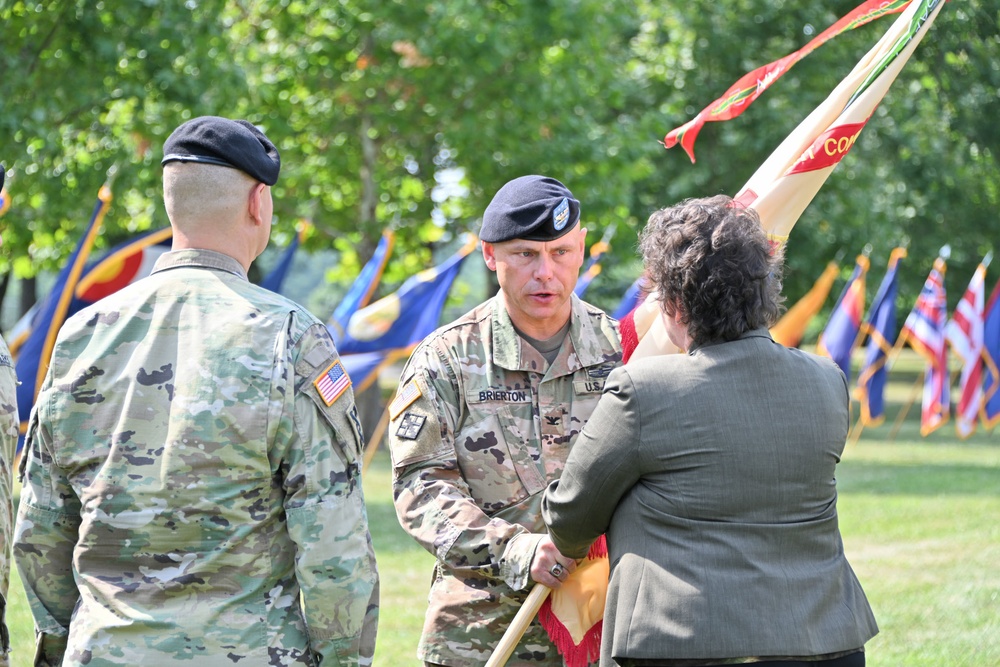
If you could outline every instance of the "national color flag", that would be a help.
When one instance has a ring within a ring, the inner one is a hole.
[[[328,323],[328,327],[335,341],[339,343],[344,336],[350,319],[358,310],[367,306],[379,284],[385,267],[390,256],[395,242],[395,232],[387,229],[383,233],[372,256],[364,266],[334,311]]]
[[[350,358],[360,354],[377,353],[385,358],[391,355],[397,357],[408,353],[418,343],[437,328],[449,291],[465,260],[478,244],[478,239],[467,233],[465,244],[454,254],[438,266],[421,272],[405,281],[397,291],[357,311],[350,319],[343,337],[336,345],[348,369],[359,366]],[[369,376],[352,376],[352,380],[359,386],[370,384],[372,375],[380,366],[366,364]]]
[[[297,250],[301,244],[310,226],[309,222],[301,221],[298,226],[296,233],[273,269],[261,281],[259,285],[275,293],[282,294],[282,286],[291,269]]]
[[[984,324],[984,361],[986,372],[984,383],[984,398],[982,414],[984,428],[991,429],[1000,423],[1000,280],[998,280],[987,303]]]
[[[26,432],[30,413],[48,368],[57,333],[66,318],[79,280],[112,199],[111,188],[107,184],[101,188],[90,220],[77,246],[58,275],[51,291],[39,308],[32,326],[32,332],[20,347],[16,360],[15,369],[20,383],[17,389],[18,412],[21,417],[21,435]]]
[[[947,304],[944,280],[946,269],[945,258],[937,257],[915,304],[904,323],[900,337],[925,359],[925,368],[921,418],[921,435],[927,436],[948,421],[950,413],[950,379],[947,358],[945,330],[947,319]]]
[[[823,272],[808,292],[795,303],[770,330],[772,338],[786,347],[796,347],[800,344],[809,324],[825,303],[834,282],[839,273],[839,267],[837,262],[830,261]]]
[[[817,345],[817,353],[833,359],[850,381],[851,373],[851,355],[858,341],[865,305],[866,275],[870,265],[867,255],[859,255],[856,260],[856,265],[835,306]]]
[[[886,365],[896,337],[896,299],[898,292],[898,269],[899,261],[906,256],[906,248],[898,247],[892,251],[885,274],[867,317],[861,328],[862,335],[867,335],[868,339],[866,353],[859,375],[856,394],[860,404],[861,412],[860,421],[863,426],[877,426],[885,420],[884,391],[888,369]]]
[[[979,264],[967,289],[946,326],[945,333],[952,350],[963,362],[960,378],[960,394],[956,410],[956,431],[960,438],[966,439],[975,433],[982,403],[983,395],[984,310],[984,291],[985,275],[990,256]]]
[[[739,116],[766,90],[798,62],[817,48],[834,37],[886,15],[901,12],[910,4],[910,0],[867,0],[842,17],[799,50],[747,73],[737,81],[721,96],[704,109],[691,121],[669,132],[663,141],[667,149],[679,143],[694,163],[694,142],[705,122],[728,120]]]

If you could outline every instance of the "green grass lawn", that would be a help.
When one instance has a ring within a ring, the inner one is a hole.
[[[959,442],[951,422],[926,438],[919,435],[919,399],[894,437],[892,421],[908,398],[920,364],[909,356],[896,365],[887,394],[889,422],[863,431],[860,440],[847,449],[838,473],[841,525],[847,553],[874,608],[882,632],[867,645],[867,662],[870,667],[983,667],[1000,665],[1000,432],[979,434]],[[420,666],[414,654],[422,623],[433,559],[400,530],[392,505],[390,463],[384,450],[377,454],[365,478],[366,497],[381,577],[382,606],[375,667]],[[22,587],[15,573],[8,613],[14,650],[13,667],[26,667],[32,658],[32,628]]]

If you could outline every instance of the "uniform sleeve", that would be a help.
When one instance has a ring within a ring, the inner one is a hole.
[[[570,453],[560,479],[553,481],[546,490],[542,502],[542,514],[555,546],[565,555],[576,558],[584,557],[593,541],[606,531],[619,501],[637,482],[642,471],[642,463],[637,455],[641,432],[641,418],[632,382],[625,370],[621,368],[612,372],[605,386],[604,393]]]
[[[7,665],[7,653],[10,647],[8,630],[5,624],[5,611],[8,598],[9,580],[11,565],[11,551],[14,523],[12,495],[13,491],[13,479],[12,468],[16,447],[19,423],[16,399],[16,380],[10,355],[3,340],[0,338],[0,666]]]
[[[362,437],[351,385],[325,328],[318,323],[305,332],[294,354],[294,395],[292,399],[290,432],[278,439],[285,442],[282,464],[288,532],[296,547],[296,576],[302,592],[302,603],[311,645],[321,667],[371,665],[378,619],[378,576],[363,497],[360,468]]]
[[[79,500],[53,455],[57,445],[48,426],[51,422],[47,415],[48,395],[52,389],[47,379],[31,416],[24,446],[21,474],[23,484],[13,546],[13,552],[35,623],[38,656],[35,664],[62,664],[73,611],[79,599],[79,594],[72,571],[72,556],[81,522]]]
[[[515,590],[526,589],[535,548],[542,535],[529,533],[524,527],[489,516],[477,505],[459,467],[455,446],[455,430],[461,407],[456,375],[432,347],[424,345],[418,348],[404,370],[398,392],[389,409],[390,423],[388,433],[394,468],[394,494],[397,516],[404,530],[458,576],[467,575],[500,579]]]

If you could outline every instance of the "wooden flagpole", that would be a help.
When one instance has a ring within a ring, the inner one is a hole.
[[[536,583],[487,662],[485,667],[503,667],[507,662],[521,638],[538,612],[543,603],[550,593],[552,589]]]

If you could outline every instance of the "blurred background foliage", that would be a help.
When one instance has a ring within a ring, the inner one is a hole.
[[[857,4],[857,0],[727,0],[710,3],[660,3],[643,0],[446,0],[417,3],[400,0],[144,0],[126,3],[86,0],[0,1],[0,160],[5,164],[12,207],[2,220],[1,271],[5,293],[18,284],[21,313],[37,297],[36,274],[56,271],[75,246],[109,168],[116,167],[115,198],[98,248],[107,248],[140,230],[165,226],[159,168],[163,141],[179,123],[201,114],[246,118],[263,128],[282,151],[282,174],[275,188],[275,247],[286,245],[303,217],[316,227],[304,244],[314,276],[300,279],[317,295],[306,305],[331,309],[387,226],[398,231],[397,252],[386,273],[383,294],[454,246],[463,231],[478,229],[480,214],[497,188],[512,177],[540,172],[562,179],[580,199],[591,243],[616,224],[611,254],[587,298],[610,310],[639,272],[635,236],[651,211],[684,198],[736,192],[784,137],[829,93],[896,18],[888,17],[838,37],[802,60],[737,120],[706,125],[698,140],[694,165],[678,147],[667,152],[660,142],[669,130],[687,121],[744,73],[799,48]],[[809,288],[827,262],[840,253],[845,278],[865,243],[873,246],[869,297],[877,287],[892,246],[910,243],[900,276],[900,307],[908,313],[941,245],[950,244],[949,302],[957,302],[977,263],[1000,235],[1000,122],[1000,6],[992,0],[950,0],[858,140],[796,225],[788,244],[785,291],[791,303]],[[458,284],[458,294],[473,302],[484,297],[483,290]]]

